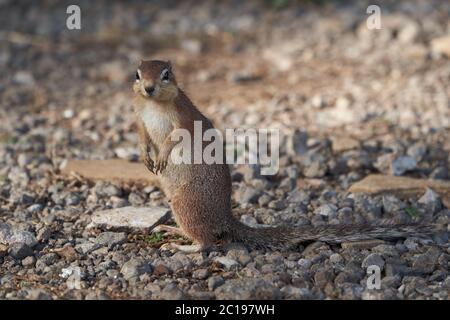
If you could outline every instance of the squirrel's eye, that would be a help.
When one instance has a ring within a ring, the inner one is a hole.
[[[164,70],[161,76],[161,80],[165,82],[168,82],[169,80],[169,72],[168,70]]]
[[[136,80],[140,80],[140,77],[138,71],[136,71]]]

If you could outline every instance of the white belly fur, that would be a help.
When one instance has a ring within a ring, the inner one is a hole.
[[[165,113],[156,107],[150,105],[144,107],[140,112],[141,119],[142,119],[149,134],[152,141],[158,146],[160,146],[173,129],[172,123]]]

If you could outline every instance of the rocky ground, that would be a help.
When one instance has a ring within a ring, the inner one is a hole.
[[[46,0],[39,4],[2,0],[0,10],[0,299],[103,299],[116,298],[151,299],[257,299],[449,299],[450,285],[449,258],[450,189],[445,190],[450,160],[449,117],[450,42],[449,1],[382,1],[382,30],[366,29],[366,2],[297,2],[278,7],[283,1],[210,2],[190,1],[165,1],[121,3],[78,1],[82,11],[82,31],[65,29],[66,3]],[[260,177],[257,167],[232,166],[234,212],[247,224],[323,225],[375,222],[386,217],[402,223],[427,218],[440,227],[431,239],[411,238],[368,245],[329,245],[317,242],[288,252],[248,250],[236,244],[207,253],[187,254],[159,249],[166,241],[188,242],[183,238],[132,231],[111,231],[88,227],[94,213],[109,208],[169,206],[160,189],[140,183],[97,181],[62,174],[60,168],[68,159],[138,159],[137,138],[130,98],[136,64],[143,57],[171,59],[181,84],[197,105],[219,128],[279,128],[282,134],[280,170],[276,176]],[[400,176],[441,181],[445,191],[426,189],[402,197],[395,193],[374,194],[348,191],[351,186],[372,173],[388,177]],[[383,272],[380,290],[367,289],[366,267],[377,264]]]

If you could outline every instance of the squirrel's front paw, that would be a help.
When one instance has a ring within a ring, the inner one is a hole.
[[[159,170],[159,173],[163,173],[161,172],[167,167],[168,161],[166,157],[159,157],[159,155],[156,161],[155,170],[156,175],[157,174]]]
[[[148,170],[154,174],[156,174],[155,171],[155,166],[154,162],[148,154],[143,159],[145,165],[148,169]]]

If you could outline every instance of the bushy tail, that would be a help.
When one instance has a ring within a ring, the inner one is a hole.
[[[436,227],[430,224],[425,224],[422,222],[406,224],[400,224],[385,220],[379,222],[375,224],[337,225],[311,226],[292,227],[284,226],[257,228],[253,228],[243,224],[236,220],[230,236],[232,242],[241,242],[253,248],[269,248],[278,249],[291,247],[303,243],[318,241],[334,244],[345,242],[369,240],[371,239],[390,240],[405,238],[413,236],[422,238],[430,235],[436,231]]]

